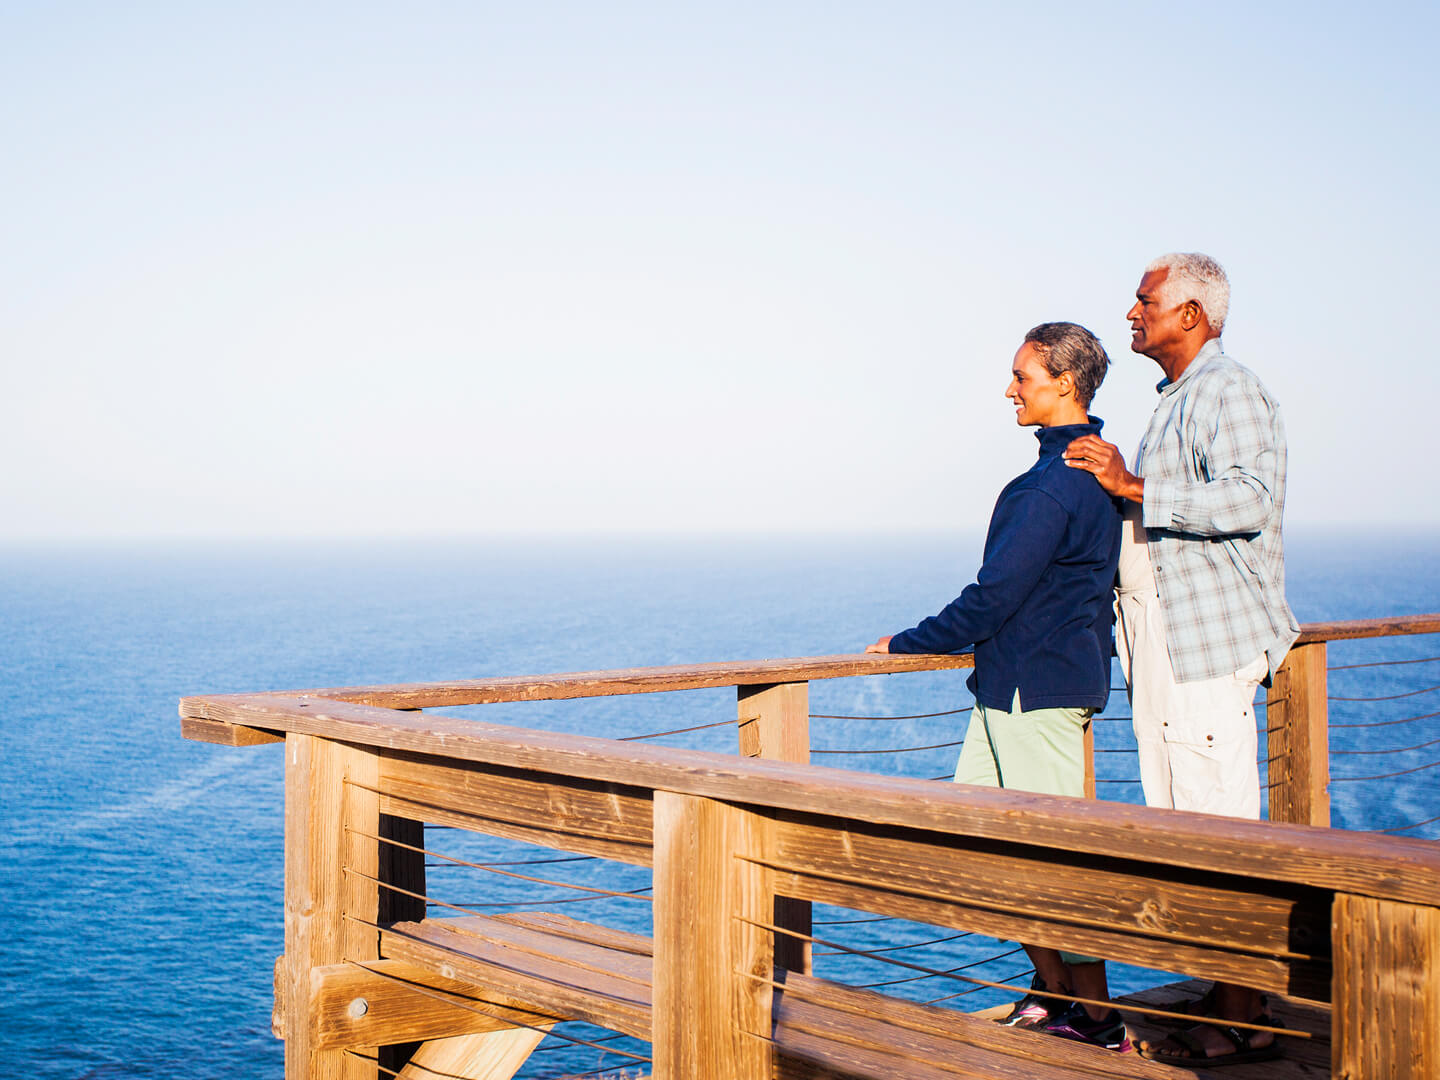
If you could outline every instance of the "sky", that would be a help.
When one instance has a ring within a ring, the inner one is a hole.
[[[1427,466],[1440,371],[1426,343],[1437,290],[1440,5],[1415,3],[724,3],[25,3],[0,1],[0,387],[0,536],[13,541],[523,533],[915,531],[983,529],[998,489],[1032,462],[1036,444],[1003,397],[1013,353],[1030,325],[1068,318],[1098,333],[1115,362],[1093,408],[1128,454],[1153,408],[1157,366],[1130,351],[1126,312],[1146,261],[1168,250],[1205,250],[1226,265],[1234,289],[1224,343],[1280,400],[1290,436],[1290,524],[1440,528],[1440,483]]]

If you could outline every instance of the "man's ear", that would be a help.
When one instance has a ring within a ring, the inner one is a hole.
[[[1187,331],[1195,329],[1200,323],[1203,317],[1203,309],[1197,301],[1189,300],[1182,305],[1180,315],[1182,327]]]

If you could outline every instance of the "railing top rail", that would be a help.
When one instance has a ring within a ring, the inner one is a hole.
[[[424,683],[326,688],[277,692],[282,696],[305,696],[398,709],[423,709],[508,702],[558,700],[706,688],[754,685],[973,667],[971,654],[933,655],[844,654],[814,657],[736,661],[535,675],[493,677]],[[1304,624],[1299,643],[1440,632],[1440,613]]]
[[[1379,618],[1307,623],[1302,625],[1298,644],[1307,644],[1325,641],[1411,635],[1440,632],[1440,613],[1429,613]]]
[[[429,713],[406,712],[315,698],[257,695],[184,699],[182,715],[266,730],[300,733],[365,746],[528,771],[555,779],[572,778],[682,793],[776,809],[1174,865],[1440,906],[1440,843],[1162,810],[1105,802],[1086,802],[1021,792],[880,776],[819,767],[518,728]]]
[[[849,654],[802,658],[752,660],[522,676],[509,676],[424,683],[282,691],[279,696],[303,696],[400,709],[432,708],[508,702],[556,700],[732,686],[747,686],[859,676],[973,667],[971,654],[931,655]]]

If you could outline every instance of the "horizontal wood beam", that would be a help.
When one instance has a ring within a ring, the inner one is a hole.
[[[269,696],[252,698],[186,699],[190,708],[203,718],[308,734],[425,757],[479,762],[543,774],[704,796],[757,806],[1177,867],[1314,886],[1321,889],[1440,906],[1440,847],[1429,841],[1188,813],[1122,804],[850,772],[837,769],[516,728],[430,713],[408,713],[362,705]]]
[[[438,824],[446,824],[533,844],[639,865],[650,865],[653,824],[653,799],[650,789],[597,781],[581,780],[473,762],[460,765],[440,759],[404,754],[385,754],[380,762],[381,807],[388,814]]]
[[[473,983],[485,991],[501,993],[525,1002],[532,1011],[578,1019],[647,1040],[651,1037],[651,958],[581,941],[569,940],[499,919],[476,917],[395,924],[381,933],[381,953],[388,959],[399,959],[447,977]]]
[[[964,838],[928,838],[852,823],[843,832],[818,821],[781,820],[776,853],[777,891],[789,896],[1079,952],[1141,965],[1225,980],[1319,1002],[1329,1000],[1330,893],[1296,886],[1162,867],[1117,858],[1097,859],[1061,850],[1032,849]]]
[[[417,684],[327,688],[274,692],[278,696],[303,696],[393,708],[431,708],[527,701],[545,701],[723,687],[735,687],[921,671],[973,668],[973,655],[861,654],[798,658],[734,661],[580,672],[470,679]]]
[[[318,1049],[358,1048],[414,1042],[460,1035],[510,1030],[517,1026],[540,1027],[549,1025],[562,1018],[528,1010],[512,996],[441,975],[426,968],[393,960],[376,960],[362,966],[349,963],[319,967],[311,972],[312,1002],[316,1024],[315,1040]]]
[[[1297,645],[1323,641],[1357,639],[1435,633],[1440,633],[1440,614],[1430,613],[1380,618],[1308,623],[1302,625]]]
[[[774,1006],[774,1038],[777,1051],[793,1060],[822,1066],[839,1075],[912,1080],[953,1080],[957,1075],[992,1080],[1096,1080],[1121,1077],[1145,1080],[1173,1080],[1192,1075],[1170,1066],[1026,1030],[999,1026],[990,1020],[950,1009],[918,1004],[870,991],[796,974],[787,974]],[[782,1062],[781,1076],[794,1072]]]
[[[181,716],[181,734],[184,739],[228,746],[250,746],[284,741],[284,733],[248,727],[191,716]]]
[[[506,702],[559,700],[732,686],[750,686],[897,673],[968,668],[973,666],[973,655],[841,654],[816,657],[731,661],[594,671],[454,680],[427,683],[325,688],[267,692],[286,697],[309,697],[402,709],[438,708]],[[1302,626],[1299,643],[1440,632],[1440,614],[1420,614],[1382,618],[1308,623]],[[182,702],[181,715],[190,715]]]

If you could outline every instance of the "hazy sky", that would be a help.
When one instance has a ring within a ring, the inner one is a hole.
[[[1129,351],[1125,314],[1144,262],[1166,250],[1206,250],[1227,265],[1234,287],[1227,350],[1259,373],[1282,402],[1290,432],[1290,521],[1440,525],[1431,422],[1440,385],[1430,340],[1436,293],[1440,5],[1420,4],[547,3],[0,3],[0,344],[6,417],[0,428],[0,526],[9,538],[605,530],[981,529],[1000,486],[1032,461],[1036,444],[1001,397],[1022,332],[1038,321],[1076,319],[1100,334],[1117,362],[1094,407],[1129,453],[1153,406],[1157,367]]]

